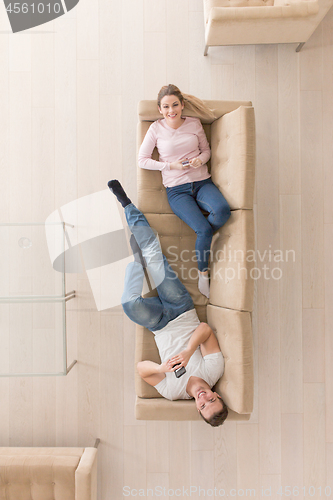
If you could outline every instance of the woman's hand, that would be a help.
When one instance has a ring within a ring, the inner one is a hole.
[[[171,363],[171,360],[169,360],[165,362],[160,364],[160,373],[172,372],[176,370],[177,367],[173,367],[173,365],[176,363]]]
[[[174,365],[179,363],[181,364],[177,366],[177,369],[183,366],[186,367],[193,353],[191,350],[186,349],[177,355],[173,356],[170,360],[171,365]]]
[[[170,169],[173,170],[173,169],[180,170],[186,170],[190,168],[190,165],[183,165],[181,161],[178,161],[170,163]]]
[[[200,158],[198,157],[196,158],[194,158],[190,160],[190,166],[194,168],[197,168],[201,166],[202,164],[202,162]]]

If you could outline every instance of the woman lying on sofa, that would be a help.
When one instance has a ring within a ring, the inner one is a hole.
[[[159,112],[165,117],[152,123],[147,132],[139,150],[138,163],[141,168],[153,170],[161,170],[163,183],[166,188],[169,204],[174,213],[194,230],[197,234],[196,245],[196,251],[199,273],[198,287],[201,293],[209,298],[208,262],[213,232],[223,226],[230,216],[230,210],[227,202],[219,190],[213,183],[206,164],[210,157],[210,148],[204,131],[199,118],[191,117],[181,117],[186,101],[189,108],[204,113],[212,118],[214,114],[201,100],[193,96],[182,94],[176,86],[169,84],[160,90],[157,101]],[[155,146],[159,153],[159,162],[151,158]],[[207,220],[200,209],[206,210],[209,214]]]
[[[224,360],[214,333],[208,324],[199,322],[191,297],[170,266],[162,252],[158,241],[146,218],[132,203],[117,180],[112,180],[107,184],[124,208],[126,219],[132,233],[130,242],[136,260],[127,266],[122,301],[123,310],[131,320],[153,332],[162,362],[160,365],[151,361],[141,361],[137,366],[140,376],[149,384],[155,387],[162,396],[170,400],[194,398],[198,412],[206,422],[213,426],[222,425],[228,414],[228,409],[219,395],[211,389],[222,375],[224,371]],[[141,297],[145,266],[148,269],[158,292],[158,296],[146,298]]]

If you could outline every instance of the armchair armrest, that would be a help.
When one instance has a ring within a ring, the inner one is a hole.
[[[75,500],[97,500],[97,448],[85,448],[85,449],[78,466],[75,472]]]
[[[297,3],[293,3],[289,5],[259,6],[233,7],[213,7],[208,14],[208,23],[215,24],[228,20],[239,20],[262,19],[287,18],[298,17],[305,17],[317,14],[319,10],[319,5],[318,1],[300,1]]]
[[[211,173],[213,181],[224,195],[232,210],[239,209],[253,209],[254,180],[255,160],[255,130],[254,111],[253,107],[247,107],[241,106],[237,109],[224,115],[213,123],[211,127],[211,148],[212,152],[211,161]]]

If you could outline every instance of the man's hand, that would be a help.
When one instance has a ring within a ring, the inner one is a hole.
[[[165,362],[160,364],[160,373],[172,372],[176,370],[178,368],[172,366],[176,363],[172,363],[171,360],[169,360]]]
[[[178,366],[174,368],[177,369],[183,366],[186,367],[193,353],[194,352],[189,349],[186,349],[177,355],[173,356],[170,360],[171,364],[173,365],[178,364],[178,365]],[[178,363],[179,363],[181,364],[179,365]]]

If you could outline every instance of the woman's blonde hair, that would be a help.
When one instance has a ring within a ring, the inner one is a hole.
[[[163,86],[158,93],[157,102],[159,109],[161,106],[161,101],[163,97],[167,96],[174,95],[179,98],[180,102],[189,110],[193,111],[196,115],[200,115],[200,117],[204,118],[215,119],[216,117],[213,111],[209,107],[204,104],[202,100],[192,95],[183,93],[180,91],[178,87],[172,84],[168,84],[170,85]]]

